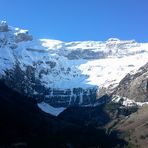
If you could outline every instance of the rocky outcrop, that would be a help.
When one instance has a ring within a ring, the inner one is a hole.
[[[85,50],[79,49],[75,49],[77,50],[72,51],[67,55],[66,56],[67,58],[71,60],[76,59],[100,59],[105,58],[106,55],[105,54],[103,51],[97,52],[93,51],[93,49],[83,49]]]
[[[0,32],[7,32],[8,30],[8,26],[6,22],[7,21],[1,21],[0,24]]]
[[[66,90],[56,89],[51,89],[50,94],[46,96],[45,95],[44,102],[51,104],[53,106],[58,107],[77,106],[93,105],[96,101],[96,94],[97,88],[93,87],[95,88],[91,87],[93,88],[86,88],[88,89],[81,88],[65,89]]]
[[[119,85],[116,89],[114,93],[114,94],[119,96],[128,98],[132,100],[134,100],[138,102],[148,102],[148,63],[142,67],[134,74],[130,74],[126,75],[124,79],[122,79],[122,80],[119,84]]]
[[[33,39],[32,35],[29,35],[27,30],[26,30],[22,32],[18,32],[15,37],[15,41],[16,43],[24,41],[32,41]]]

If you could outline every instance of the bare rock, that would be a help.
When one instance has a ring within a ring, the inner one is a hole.
[[[16,43],[24,41],[32,41],[33,39],[32,35],[29,35],[27,29],[26,31],[22,30],[24,31],[19,31],[21,32],[16,33],[15,40]]]
[[[132,99],[139,102],[148,102],[148,63],[142,67],[134,74],[130,74],[126,75],[126,77],[120,82],[118,87],[117,87],[115,91],[115,95],[121,96],[122,97],[126,97],[130,99]]]
[[[6,21],[1,21],[0,24],[0,32],[7,32],[8,30],[8,26]]]

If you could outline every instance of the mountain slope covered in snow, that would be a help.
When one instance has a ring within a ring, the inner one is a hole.
[[[69,43],[56,40],[44,39],[36,40],[25,30],[8,26],[6,22],[2,21],[0,24],[0,77],[4,80],[7,85],[20,92],[33,97],[37,99],[41,103],[47,103],[55,107],[64,107],[76,105],[93,105],[96,100],[96,95],[100,96],[107,93],[111,93],[114,88],[118,85],[121,80],[126,74],[130,73],[134,74],[136,70],[143,65],[148,61],[148,43],[137,43],[135,40],[125,41],[114,38],[109,39],[105,42],[99,41],[67,42]]]

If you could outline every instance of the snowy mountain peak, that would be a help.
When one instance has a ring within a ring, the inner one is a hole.
[[[67,106],[73,104],[88,104],[93,102],[96,96],[96,92],[99,86],[99,93],[101,92],[106,93],[108,89],[111,90],[115,87],[126,74],[133,72],[140,67],[146,63],[148,58],[148,43],[138,43],[133,40],[128,41],[124,41],[114,38],[109,39],[105,42],[99,41],[86,41],[68,42],[64,42],[57,40],[46,39],[34,40],[32,36],[28,32],[28,30],[24,30],[8,26],[6,22],[2,21],[0,24],[0,62],[1,66],[0,71],[0,77],[7,79],[7,81],[10,86],[16,84],[15,88],[22,92],[43,100],[52,104],[63,104],[60,106]]]
[[[116,38],[110,38],[106,41],[109,42],[120,42],[120,39]]]
[[[29,35],[28,30],[24,30],[22,29],[16,28],[9,26],[8,25],[6,21],[1,21],[0,24],[0,36],[2,41],[2,35],[4,40],[4,37],[6,41],[6,38],[9,39],[11,38],[11,41],[16,43],[24,41],[32,41],[33,39],[32,35]]]

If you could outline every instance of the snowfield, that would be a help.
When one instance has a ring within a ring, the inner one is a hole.
[[[59,107],[61,108],[58,108],[52,107],[52,106],[44,102],[40,102],[42,103],[38,103],[38,106],[41,110],[54,116],[57,116],[67,108]]]
[[[4,75],[6,71],[15,67],[18,62],[23,72],[25,71],[27,66],[30,66],[35,69],[35,74],[36,78],[40,78],[41,83],[48,88],[63,89],[70,89],[79,87],[84,88],[98,87],[98,91],[102,88],[106,88],[110,87],[114,88],[126,74],[136,72],[140,67],[148,62],[148,43],[138,43],[133,40],[126,41],[113,38],[109,39],[106,41],[86,41],[68,42],[63,42],[58,40],[46,39],[34,40],[27,30],[23,30],[21,29],[8,26],[6,22],[1,22],[0,25],[0,77]],[[64,109],[56,109],[46,104],[42,103],[37,105],[47,113],[49,107],[49,113],[57,115]]]

